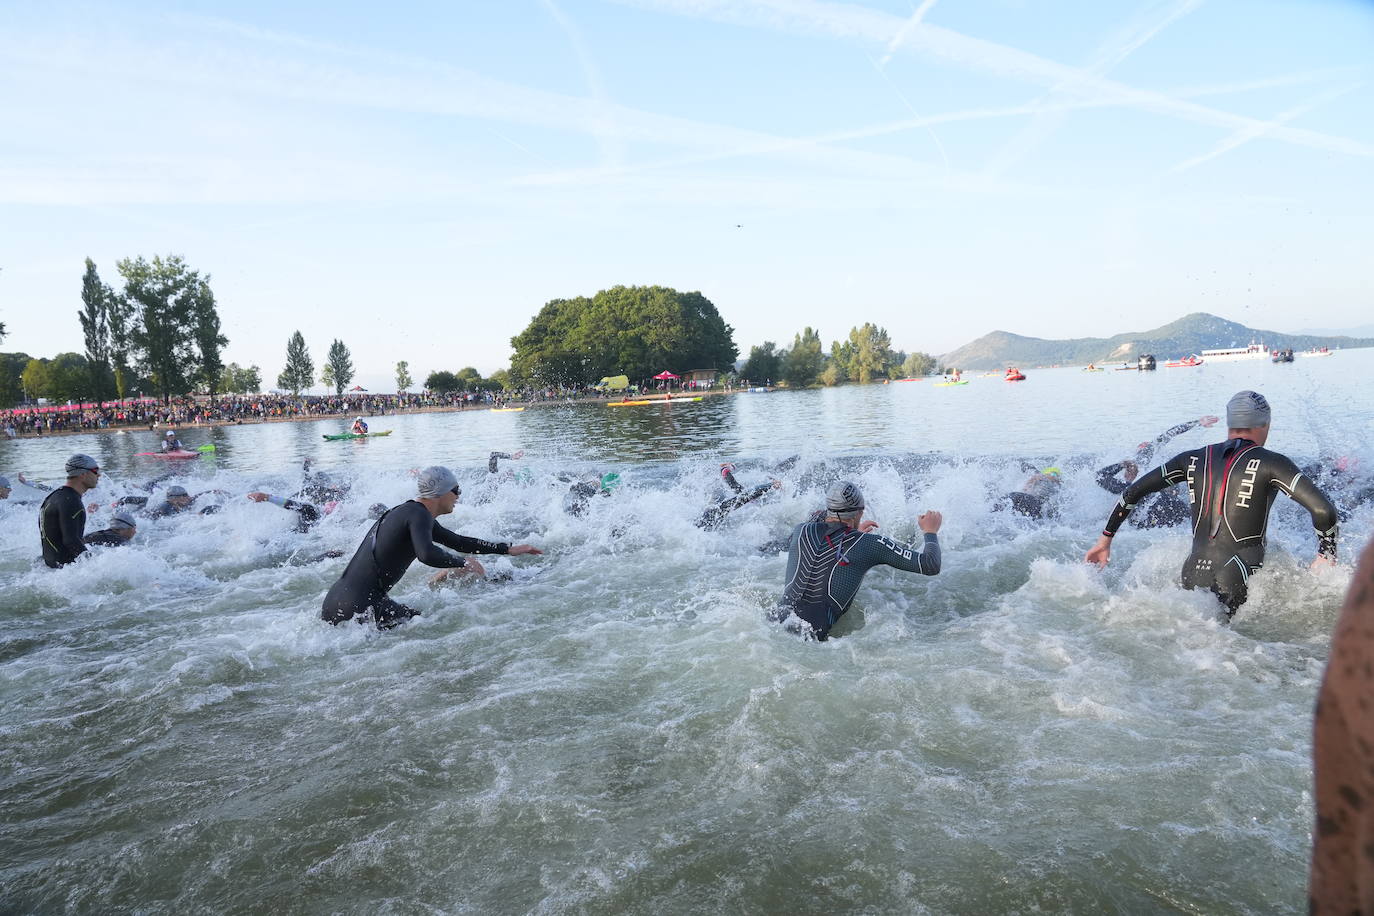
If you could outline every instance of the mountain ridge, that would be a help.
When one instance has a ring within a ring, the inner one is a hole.
[[[967,369],[992,369],[1015,365],[1023,367],[1053,365],[1134,363],[1138,354],[1149,353],[1163,361],[1203,350],[1260,343],[1271,349],[1291,348],[1296,351],[1322,347],[1353,348],[1374,346],[1374,338],[1321,335],[1286,334],[1269,330],[1253,328],[1204,312],[1195,312],[1151,330],[1127,332],[1106,338],[1046,339],[1025,336],[999,330],[992,332],[939,357],[942,365]]]

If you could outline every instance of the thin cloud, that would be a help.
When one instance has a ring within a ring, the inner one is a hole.
[[[1177,174],[1217,158],[1269,133],[1287,123],[1339,97],[1362,87],[1364,83],[1357,83],[1332,89],[1320,94],[1307,102],[1286,111],[1267,122],[1262,122],[1237,132],[1226,138],[1208,152],[1180,163],[1169,169],[1165,174]]]
[[[1102,79],[1112,69],[1175,22],[1198,8],[1202,0],[1181,0],[1157,12],[1154,4],[1146,13],[1120,29],[1096,49],[1086,67],[1074,74],[1070,81],[1056,85],[1039,100],[1043,102],[1061,95],[1076,95],[1084,84]],[[1067,121],[1067,110],[1061,109],[1054,112],[1035,116],[1005,147],[991,158],[986,170],[989,175],[1000,175],[1040,146]]]
[[[1273,127],[1266,122],[1192,103],[1156,91],[1137,89],[1015,48],[962,34],[947,28],[925,23],[904,37],[902,49],[935,57],[965,68],[1053,89],[1058,86],[1073,86],[1108,105],[1128,107],[1237,132],[1265,126],[1264,136],[1290,144],[1361,157],[1374,157],[1374,146],[1342,137],[1287,127]],[[611,0],[623,4],[714,21],[867,42],[885,46],[901,25],[902,18],[861,6],[817,0]]]
[[[905,39],[921,22],[926,14],[935,4],[937,0],[923,0],[922,4],[915,10],[911,18],[904,22],[901,27],[889,42],[885,53],[878,63],[878,67],[885,67]]]
[[[621,165],[625,160],[625,146],[616,122],[614,106],[606,90],[597,65],[579,29],[553,0],[542,0],[542,5],[566,35],[578,60],[589,88],[601,114],[590,122],[590,129],[600,147],[605,165],[613,167]]]

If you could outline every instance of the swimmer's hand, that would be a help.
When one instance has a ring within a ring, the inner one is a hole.
[[[263,502],[269,499],[269,495],[264,492],[251,492],[246,494],[247,498],[255,502]]]
[[[1209,428],[1219,422],[1219,416],[1202,416],[1199,420],[1200,425],[1205,428]]]
[[[1327,555],[1321,554],[1316,557],[1309,567],[1312,572],[1318,572],[1323,569],[1334,568],[1336,564],[1335,559]]]
[[[771,479],[771,485],[772,489],[776,490],[781,488],[782,484],[781,480],[777,479]]]
[[[431,576],[428,583],[431,588],[437,588],[450,582],[469,581],[485,576],[485,571],[477,561],[468,558],[465,567],[443,569]]]
[[[524,454],[524,450],[519,450],[511,455],[511,460],[517,460],[523,458]]]
[[[868,533],[880,527],[878,523],[871,519],[865,519],[860,522],[858,529],[861,533]]]
[[[940,529],[942,522],[942,515],[939,511],[929,510],[918,517],[917,523],[921,531],[925,533],[936,533]]]
[[[1111,548],[1111,539],[1103,534],[1094,546],[1085,554],[1085,562],[1093,564],[1103,569],[1109,563]]]
[[[543,551],[528,544],[511,545],[508,551],[508,555],[514,556],[525,555],[541,555]],[[470,559],[468,561],[470,565],[473,561]]]

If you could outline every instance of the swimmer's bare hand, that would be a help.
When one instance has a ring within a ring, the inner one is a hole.
[[[781,488],[782,484],[781,480],[777,479],[771,479],[771,487],[776,490]]]
[[[266,492],[251,492],[246,494],[247,498],[255,502],[261,503],[265,501],[270,497]]]
[[[923,533],[936,533],[940,529],[943,519],[942,515],[939,511],[929,510],[917,518],[918,526]]]
[[[542,550],[528,544],[511,545],[508,551],[508,555],[514,556],[525,555],[542,555]],[[474,561],[470,560],[467,562],[471,563]]]
[[[1100,568],[1104,568],[1109,563],[1111,548],[1111,539],[1104,536],[1100,537],[1097,543],[1085,554],[1085,562],[1095,565]]]
[[[511,455],[511,459],[516,460],[523,458],[524,454],[524,450],[519,450]]]
[[[1200,425],[1206,428],[1208,428],[1220,421],[1218,416],[1202,416],[1199,420]]]
[[[880,527],[879,523],[870,519],[865,519],[859,523],[858,530],[862,533],[870,532]]]
[[[1334,568],[1336,564],[1334,558],[1324,555],[1318,555],[1310,565],[1309,569],[1313,572],[1318,572],[1324,569]]]
[[[482,567],[470,558],[464,567],[443,569],[431,576],[428,583],[431,588],[437,588],[445,584],[467,581],[483,576],[485,572]]]

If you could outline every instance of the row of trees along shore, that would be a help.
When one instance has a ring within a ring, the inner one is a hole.
[[[243,395],[262,391],[261,368],[222,362],[227,339],[222,332],[209,276],[192,269],[180,255],[124,258],[115,265],[124,285],[118,291],[101,280],[95,264],[86,258],[79,315],[86,353],[62,353],[49,360],[0,352],[0,407],[14,405],[23,395],[57,401],[124,399],[136,392],[168,398],[194,393]],[[680,373],[696,369],[732,370],[739,354],[732,329],[705,295],[658,286],[617,286],[592,296],[550,300],[512,341],[512,365],[485,378],[473,367],[429,372],[422,387],[434,393],[589,385],[604,376],[649,377],[666,368]],[[867,322],[825,348],[817,331],[809,327],[796,334],[789,348],[769,341],[753,347],[737,374],[754,384],[782,382],[793,388],[925,375],[937,369],[937,361],[926,353],[894,351],[886,329]],[[276,379],[278,388],[297,396],[318,384],[342,394],[356,378],[352,353],[342,340],[333,339],[319,373],[299,329],[287,341],[285,367]],[[395,366],[396,390],[403,393],[415,386],[407,361]]]
[[[769,341],[754,347],[739,371],[739,377],[757,383],[782,380],[790,387],[806,387],[818,384],[832,386],[847,382],[866,384],[877,379],[884,379],[925,376],[937,370],[938,362],[934,356],[920,352],[907,353],[892,348],[888,331],[869,322],[860,327],[853,327],[845,340],[832,342],[828,355],[824,350],[819,333],[810,327],[796,334],[791,347],[779,350],[775,342]]]
[[[683,293],[669,288],[617,286],[589,298],[555,299],[546,304],[522,333],[511,339],[515,353],[507,378],[516,382],[542,385],[577,384],[623,373],[632,379],[647,378],[668,367],[680,372],[698,368],[730,370],[738,355],[731,326],[725,323],[713,303],[698,292]],[[756,383],[781,380],[791,386],[834,385],[849,381],[864,383],[883,378],[921,376],[935,371],[938,361],[928,354],[893,350],[887,330],[869,323],[851,330],[847,339],[833,342],[827,355],[818,332],[809,327],[798,333],[789,349],[770,341],[754,347],[737,375]]]

